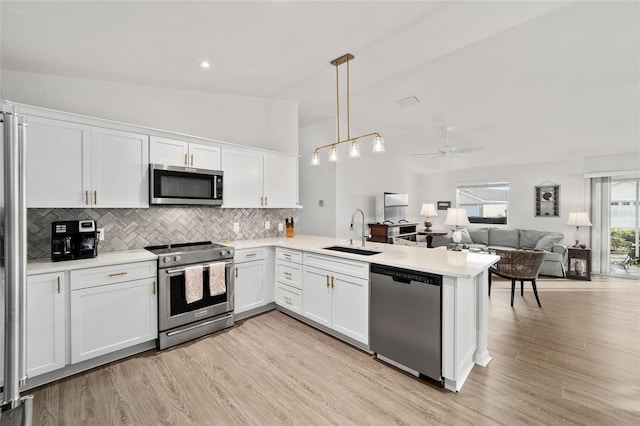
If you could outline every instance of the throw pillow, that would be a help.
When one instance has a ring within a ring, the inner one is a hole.
[[[524,249],[533,249],[536,245],[537,241],[550,233],[546,232],[533,230],[526,230],[520,229],[520,237],[519,248]]]
[[[475,244],[479,244],[488,245],[489,243],[489,228],[470,228],[468,230],[471,238]]]
[[[552,251],[554,244],[559,243],[563,240],[563,237],[559,235],[546,235],[540,239],[536,244],[534,249],[539,250]]]
[[[468,229],[464,228],[460,228],[459,231],[461,232],[462,236],[461,243],[464,244],[468,244],[473,243],[473,241],[471,237]]]

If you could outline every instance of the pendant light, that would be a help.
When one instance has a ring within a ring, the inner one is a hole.
[[[349,67],[349,61],[355,58],[353,55],[348,53],[329,62],[336,67],[336,109],[337,141],[333,143],[315,148],[312,156],[311,165],[320,165],[319,155],[319,151],[326,148],[330,148],[329,161],[333,162],[337,161],[337,153],[336,146],[345,143],[350,143],[349,158],[356,158],[360,157],[360,148],[357,140],[373,136],[374,138],[373,143],[372,152],[377,153],[381,153],[385,152],[384,141],[381,135],[377,132],[373,132],[351,138],[350,131],[350,107],[349,86],[350,82]],[[339,87],[339,66],[346,63],[346,86],[347,124],[347,139],[340,140],[340,110]]]

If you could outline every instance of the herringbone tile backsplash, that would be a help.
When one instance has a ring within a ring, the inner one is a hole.
[[[195,206],[182,206],[180,207],[153,207],[146,209],[28,209],[27,214],[28,259],[49,258],[51,242],[51,223],[55,221],[93,219],[105,230],[105,240],[99,243],[99,252],[139,249],[151,245],[209,240],[216,241],[276,237],[285,234],[278,231],[278,222],[284,222],[285,217],[294,217],[294,224],[299,220],[298,209],[229,209]],[[240,233],[233,232],[233,223],[240,223]],[[265,230],[265,221],[271,221],[271,230]]]

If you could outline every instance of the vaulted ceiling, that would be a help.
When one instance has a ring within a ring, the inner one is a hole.
[[[640,45],[639,2],[528,1],[360,1],[56,2],[1,2],[1,67],[5,69],[87,79],[299,101],[300,127],[335,118],[335,70],[328,62],[348,51],[356,56],[351,63],[351,125],[355,132],[382,132],[389,152],[407,156],[407,163],[415,167],[460,168],[481,164],[526,163],[640,151]],[[451,143],[460,148],[481,145],[484,149],[452,160],[410,156],[414,153],[435,151],[445,143],[442,126],[452,125]],[[414,95],[421,102],[409,107],[399,106],[398,100]],[[195,65],[204,58],[212,63],[208,71]]]

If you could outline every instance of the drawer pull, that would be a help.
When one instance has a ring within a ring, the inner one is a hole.
[[[246,257],[252,257],[257,256],[257,253],[249,253],[244,256]]]
[[[154,279],[153,283],[153,287],[152,292],[153,295],[156,295],[156,281]]]
[[[288,278],[291,279],[292,274],[289,272],[283,272],[283,275]]]
[[[283,296],[284,301],[288,304],[292,304],[292,300],[291,298],[287,296]]]
[[[57,291],[59,295],[61,292],[61,280],[59,275],[57,278]]]
[[[291,257],[291,254],[287,253],[283,253],[283,256],[289,258]]]
[[[129,273],[127,272],[117,272],[119,273],[115,273],[109,274],[109,277],[114,277],[119,276],[126,275]]]

